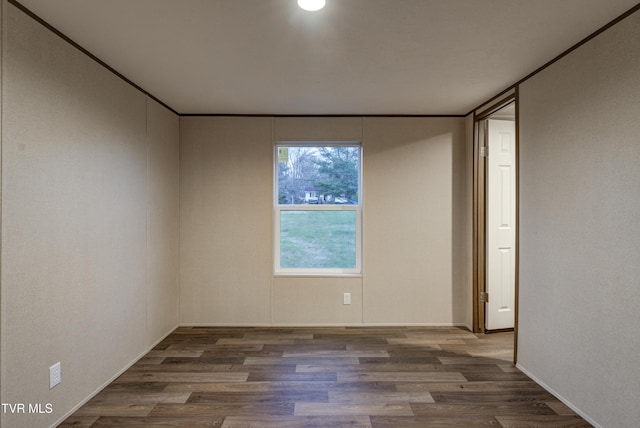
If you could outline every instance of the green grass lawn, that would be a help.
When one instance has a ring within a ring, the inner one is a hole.
[[[281,211],[280,226],[280,262],[281,268],[338,268],[347,269],[356,267],[356,211]]]

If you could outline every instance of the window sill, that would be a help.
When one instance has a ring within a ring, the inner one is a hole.
[[[277,272],[272,274],[274,278],[284,277],[285,278],[293,278],[297,277],[304,278],[310,277],[317,278],[362,278],[364,274],[360,273],[304,273],[296,272],[298,273],[290,272],[292,273]]]

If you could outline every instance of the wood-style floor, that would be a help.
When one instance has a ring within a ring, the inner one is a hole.
[[[320,427],[435,427],[450,426],[555,427],[587,427],[591,426],[512,365],[512,333],[476,335],[459,328],[407,328],[179,328],[122,375],[60,425],[64,427]]]

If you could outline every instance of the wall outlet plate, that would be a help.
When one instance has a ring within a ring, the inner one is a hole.
[[[54,388],[57,385],[61,382],[61,364],[62,363],[58,362],[57,363],[51,366],[50,366],[49,370],[50,378],[50,389]]]
[[[343,298],[343,304],[346,305],[350,305],[351,303],[351,294],[349,293],[344,293]]]

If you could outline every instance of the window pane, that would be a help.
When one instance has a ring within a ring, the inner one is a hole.
[[[297,146],[278,146],[278,204],[282,205],[303,204],[357,204],[359,192],[358,184],[359,174],[359,146],[327,146],[323,147]]]
[[[295,268],[305,269],[313,268],[356,269],[356,210],[310,211],[299,210],[293,211],[280,211],[280,267],[284,269]]]

